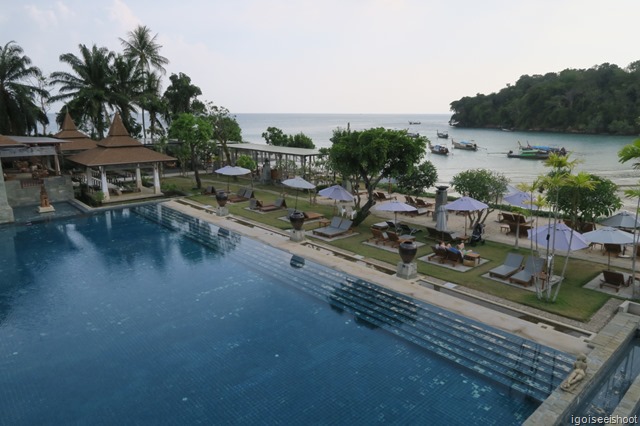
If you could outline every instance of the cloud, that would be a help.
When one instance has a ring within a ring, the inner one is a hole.
[[[134,30],[137,26],[142,25],[142,21],[138,18],[125,2],[120,0],[114,0],[107,8],[109,19],[120,27],[117,32],[128,32]]]

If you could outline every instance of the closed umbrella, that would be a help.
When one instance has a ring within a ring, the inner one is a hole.
[[[448,213],[446,208],[445,205],[440,205],[437,210],[436,213],[436,224],[435,229],[440,232],[443,233],[447,231],[447,215]]]
[[[394,212],[395,220],[396,225],[397,223],[397,212],[410,212],[418,210],[415,207],[399,201],[393,201],[382,203],[376,206],[376,210],[383,211],[389,211]]]
[[[454,201],[449,203],[444,206],[447,210],[458,211],[464,211],[466,212],[483,210],[489,207],[488,205],[471,197],[464,196]],[[467,215],[465,215],[465,226],[464,228],[466,236],[466,231]]]
[[[228,185],[227,192],[229,192],[229,176],[239,176],[247,174],[251,172],[251,170],[237,166],[230,166],[228,165],[214,171],[217,173],[227,176]]]
[[[635,238],[633,234],[611,227],[605,227],[592,231],[583,234],[583,237],[589,242],[604,244],[619,244],[621,245],[634,243]],[[608,268],[610,268],[610,252],[608,252]]]
[[[284,180],[282,183],[285,185],[296,189],[296,200],[294,209],[297,210],[298,190],[303,189],[315,189],[315,185],[309,182],[298,176],[294,177],[295,178]]]

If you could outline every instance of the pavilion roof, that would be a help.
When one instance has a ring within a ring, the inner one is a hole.
[[[138,141],[131,137],[124,126],[120,116],[117,112],[113,120],[108,136],[104,140],[97,142],[97,147],[79,153],[68,158],[69,160],[82,165],[90,167],[113,165],[122,165],[174,161],[175,158],[152,150],[145,147]]]
[[[91,149],[97,146],[96,142],[83,133],[77,130],[77,128],[68,111],[65,116],[62,128],[59,132],[54,135],[55,138],[64,139],[70,142],[61,146],[61,151],[81,151]]]

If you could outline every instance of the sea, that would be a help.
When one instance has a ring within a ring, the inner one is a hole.
[[[483,168],[504,174],[514,186],[521,182],[531,183],[539,176],[547,173],[549,169],[544,165],[544,161],[512,158],[506,156],[510,150],[517,151],[519,144],[541,145],[565,148],[570,154],[570,158],[578,161],[575,170],[588,172],[612,180],[623,189],[639,186],[640,172],[633,169],[632,162],[621,164],[618,160],[618,151],[624,146],[633,142],[637,137],[627,136],[589,135],[458,128],[449,125],[451,114],[274,114],[243,113],[235,115],[242,130],[243,141],[253,143],[266,143],[261,134],[269,127],[277,127],[287,134],[303,133],[312,139],[317,148],[331,146],[330,138],[336,128],[360,130],[376,127],[392,129],[405,129],[412,133],[417,133],[428,138],[432,144],[448,145],[450,155],[444,156],[427,153],[425,158],[434,164],[438,172],[438,185],[449,185],[453,176],[465,170]],[[451,140],[475,142],[479,147],[478,152],[452,149]],[[449,139],[438,139],[437,131],[449,133]],[[625,204],[634,205],[634,201],[623,200]]]
[[[614,181],[622,190],[640,185],[640,172],[633,169],[632,162],[621,164],[618,160],[618,151],[624,146],[633,142],[638,137],[628,136],[586,135],[555,133],[456,128],[449,125],[451,114],[345,114],[263,113],[234,113],[242,131],[243,142],[266,144],[262,135],[268,127],[277,127],[287,134],[303,133],[312,139],[317,148],[330,147],[333,131],[338,128],[360,130],[376,127],[392,129],[405,129],[412,133],[417,133],[428,138],[432,143],[449,146],[450,156],[433,155],[429,151],[424,158],[434,164],[438,172],[438,185],[450,185],[452,177],[464,170],[483,168],[496,171],[505,175],[514,186],[521,182],[532,183],[538,176],[548,173],[548,168],[544,166],[544,161],[508,158],[507,154],[510,150],[517,151],[519,143],[524,144],[563,147],[569,152],[572,160],[577,160],[576,171],[585,171]],[[480,148],[477,152],[452,149],[451,140],[475,142]],[[449,139],[437,139],[437,131],[449,133]],[[635,207],[635,200],[623,199],[625,206]],[[52,116],[50,122],[55,122]]]

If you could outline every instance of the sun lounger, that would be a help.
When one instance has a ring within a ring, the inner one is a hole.
[[[490,277],[495,277],[503,279],[506,279],[517,272],[521,267],[522,261],[524,260],[524,256],[516,253],[508,253],[506,258],[503,264],[497,267],[490,270],[489,273]]]
[[[413,228],[412,228],[407,225],[403,223],[396,225],[396,230],[402,234],[412,235],[417,233],[421,231],[421,229]]]
[[[394,199],[396,198],[388,197],[383,193],[385,192],[377,191],[375,192],[374,193],[374,198],[378,201],[388,201]]]
[[[232,203],[240,202],[249,200],[249,199],[253,198],[253,190],[249,188],[245,188],[238,191],[237,194],[230,194],[228,197],[228,201]]]
[[[261,211],[264,212],[268,212],[278,210],[284,208],[286,208],[286,202],[283,198],[279,198],[273,203],[275,204],[268,205],[264,205],[258,209]]]
[[[306,220],[316,220],[324,218],[324,215],[320,213],[315,212],[311,212],[305,211],[303,213]]]
[[[207,186],[202,192],[203,195],[214,195],[216,194],[216,190],[215,190],[214,186]]]
[[[614,288],[618,292],[621,287],[629,285],[631,281],[631,276],[629,281],[625,281],[624,276],[621,272],[614,271],[608,270],[603,270],[603,277],[600,282],[600,289],[604,286]]]
[[[451,263],[452,266],[456,266],[458,264],[463,264],[464,258],[462,252],[456,248],[452,247],[448,247],[450,248],[446,248],[446,256],[441,262],[441,263],[445,263],[447,262]]]
[[[541,272],[543,268],[545,260],[541,258],[532,256],[528,256],[525,262],[525,267],[515,274],[508,278],[511,283],[516,283],[520,284],[524,286],[528,286],[532,284],[534,276],[534,274]]]
[[[399,246],[402,242],[407,241],[411,241],[408,239],[404,239],[397,233],[393,231],[387,231],[386,233],[389,240],[391,244],[390,245],[395,248]]]
[[[371,231],[373,236],[367,241],[375,243],[376,245],[381,244],[385,245],[390,242],[388,237],[384,232],[379,229],[375,228],[371,228]]]
[[[406,204],[413,206],[416,206],[417,203],[416,202],[411,196],[407,195],[403,197],[405,197],[405,200]]]
[[[436,260],[437,260],[441,263],[445,260],[447,256],[447,252],[445,247],[441,247],[441,246],[437,244],[432,246],[432,249],[434,253],[431,259],[435,261]]]
[[[351,226],[353,222],[349,219],[344,219],[338,216],[334,216],[328,226],[320,228],[313,230],[313,234],[322,236],[328,238],[332,238],[338,236],[343,235],[351,231]]]

